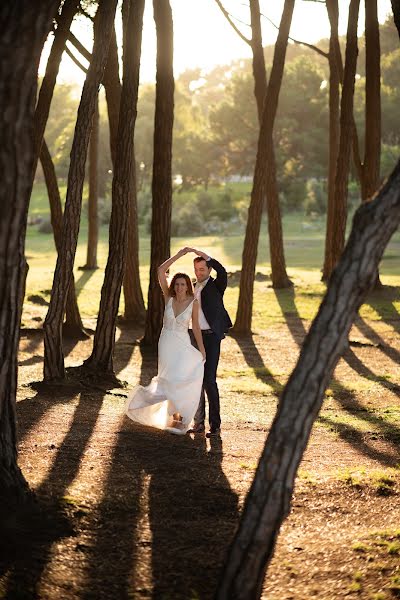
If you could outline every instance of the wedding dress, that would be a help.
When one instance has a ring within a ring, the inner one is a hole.
[[[129,394],[126,406],[126,414],[134,421],[178,434],[184,434],[188,430],[199,404],[204,372],[204,362],[201,352],[192,346],[188,331],[193,309],[193,301],[179,314],[175,317],[172,304],[172,297],[165,306],[163,325],[158,345],[158,374],[152,380],[149,386],[145,387],[138,385]],[[180,413],[182,421],[173,425],[173,413]]]

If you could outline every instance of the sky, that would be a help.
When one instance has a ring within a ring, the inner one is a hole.
[[[232,60],[252,57],[250,48],[229,25],[214,0],[170,0],[174,24],[174,72],[176,77],[186,69],[199,67],[206,72],[220,64],[229,64]],[[301,0],[296,0],[290,35],[297,40],[313,43],[324,37],[329,37],[329,24],[324,3]],[[151,0],[146,0],[144,20],[140,79],[142,83],[155,81],[156,41]],[[259,0],[262,14],[263,45],[273,44],[276,38],[276,29],[268,19],[279,25],[284,0]],[[223,0],[223,4],[229,12],[244,35],[250,37],[248,1],[244,0]],[[66,82],[75,82],[82,85],[84,78],[83,72],[65,54],[60,68],[59,81]],[[90,51],[92,43],[92,33],[90,23],[84,19],[80,19],[73,23],[73,30],[75,34]],[[346,34],[349,0],[339,0],[340,12],[339,34]],[[390,0],[378,0],[379,19],[382,23],[391,11]],[[363,0],[360,1],[359,34],[363,32]],[[39,72],[44,71],[50,45],[46,46]]]

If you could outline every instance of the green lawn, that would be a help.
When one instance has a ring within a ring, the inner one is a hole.
[[[302,319],[311,319],[315,314],[326,286],[320,283],[320,271],[323,259],[325,223],[323,218],[309,219],[303,215],[291,214],[283,217],[286,262],[289,274],[295,285],[295,290],[273,291],[268,279],[257,281],[255,287],[254,310],[254,329],[265,329],[269,323],[283,321],[286,312],[298,313]],[[106,263],[108,250],[108,225],[101,226],[98,253],[98,261],[101,268],[94,272],[79,271],[78,267],[86,263],[87,220],[83,214],[76,259],[75,277],[79,296],[79,303],[83,315],[92,316],[97,314],[104,267]],[[56,258],[52,234],[38,233],[38,226],[30,226],[27,233],[26,250],[29,266],[27,282],[27,295],[36,294],[49,298]],[[185,245],[201,248],[217,258],[232,272],[240,269],[244,232],[232,231],[231,235],[227,234],[202,237],[172,238],[172,252]],[[386,250],[381,266],[381,277],[384,284],[392,286],[400,286],[400,233],[396,232]],[[363,316],[378,320],[391,316],[400,310],[400,295],[394,291],[389,303],[386,294],[384,300],[377,294],[372,295],[370,301],[361,308]],[[141,284],[146,297],[149,275],[150,240],[148,235],[142,235],[140,241]],[[263,222],[259,246],[257,271],[267,277],[270,270],[267,226]],[[49,218],[48,200],[43,186],[36,186],[30,209],[30,216],[39,215]],[[238,296],[238,285],[230,286],[226,293],[226,303],[231,315],[235,314]],[[192,255],[186,255],[179,263],[179,268],[192,274]]]

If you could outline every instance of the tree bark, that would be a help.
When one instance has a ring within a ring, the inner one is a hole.
[[[124,0],[123,10],[124,20],[124,37],[123,80],[117,142],[116,164],[113,178],[112,211],[110,224],[109,253],[102,290],[100,307],[92,354],[84,365],[99,372],[114,375],[113,354],[115,342],[116,323],[122,283],[125,269],[128,235],[129,198],[131,197],[131,186],[135,185],[134,168],[133,144],[137,107],[142,30],[143,22],[144,0]]]
[[[400,0],[391,0],[391,4],[394,18],[394,22],[398,31],[400,38]]]
[[[374,281],[377,268],[389,239],[400,223],[400,160],[388,181],[374,201],[365,203],[358,209],[354,219],[352,231],[345,250],[330,280],[324,300],[304,342],[298,362],[284,390],[251,487],[247,497],[238,530],[229,552],[227,562],[215,597],[219,600],[253,600],[260,597],[265,574],[272,557],[280,526],[289,512],[295,477],[309,439],[312,427],[322,405],[325,390],[332,376],[335,367],[346,346],[350,329],[358,310]]]
[[[339,259],[344,247],[347,216],[347,207],[348,181],[353,128],[353,110],[355,78],[358,52],[357,39],[357,33],[359,6],[360,0],[350,0],[349,14],[346,47],[346,52],[341,103],[340,126],[340,136],[338,156],[335,180],[334,205],[332,232],[332,243],[330,257],[331,261],[327,269],[327,276],[330,276]]]
[[[86,270],[94,270],[98,268],[97,261],[98,231],[98,162],[99,140],[99,104],[97,99],[90,140],[89,151],[89,186],[88,209],[88,230],[87,255],[86,264],[79,269]]]
[[[71,280],[79,230],[83,183],[84,183],[86,158],[99,87],[102,80],[115,13],[117,0],[100,0],[94,27],[94,43],[92,59],[84,86],[78,111],[77,120],[71,153],[71,160],[68,178],[67,194],[64,213],[62,245],[57,261],[54,277],[50,304],[44,325],[44,379],[49,380],[65,377],[61,330],[68,290]]]
[[[259,124],[261,124],[262,118],[263,107],[267,89],[267,80],[264,53],[262,41],[261,18],[260,11],[259,0],[250,0],[251,33],[252,32],[251,46],[253,57],[252,64],[254,83],[254,93],[257,105],[257,111]]]
[[[324,263],[322,275],[322,280],[327,281],[329,277],[329,265],[332,264],[332,237],[333,217],[335,209],[335,178],[338,155],[340,134],[340,84],[341,78],[339,61],[341,64],[340,48],[338,34],[338,25],[339,13],[338,0],[326,0],[327,11],[330,23],[329,66],[329,153],[328,180],[328,190],[327,213],[325,245]]]
[[[260,231],[264,188],[267,195],[268,222],[270,243],[271,267],[273,286],[279,288],[291,285],[286,273],[280,210],[276,178],[276,168],[273,144],[273,130],[282,79],[289,33],[294,6],[294,0],[285,0],[278,36],[275,47],[273,65],[265,99],[259,137],[255,169],[242,258],[242,266],[238,307],[234,329],[236,333],[250,333],[251,328],[254,282],[259,236]]]
[[[128,244],[128,253],[126,265],[126,271],[123,284],[125,305],[124,318],[131,321],[142,323],[145,317],[145,308],[140,281],[139,264],[139,241],[137,215],[137,208],[136,185],[133,186],[130,202]],[[115,169],[118,120],[121,94],[121,86],[119,75],[118,51],[115,33],[115,29],[113,29],[106,66],[103,78],[103,84],[105,89],[110,133],[110,148],[112,161]],[[82,54],[89,60],[91,55],[74,36],[70,34],[71,41]]]
[[[40,155],[40,150],[48,118],[52,98],[62,56],[72,21],[79,8],[79,0],[65,0],[61,13],[57,18],[57,25],[51,50],[49,56],[44,77],[39,92],[35,113],[34,141],[35,157],[32,173],[32,185],[35,176],[37,165]]]
[[[161,290],[158,282],[157,267],[169,257],[170,253],[171,216],[172,206],[172,139],[174,112],[173,42],[173,25],[171,8],[168,0],[153,0],[154,14],[157,36],[156,98],[155,107],[154,148],[152,190],[151,258],[150,265],[150,278],[148,296],[148,305],[143,344],[156,348],[162,325],[164,306]]]
[[[377,0],[365,0],[365,40],[366,50],[365,65],[366,69],[365,106],[365,146],[362,172],[363,176],[361,182],[362,198],[364,202],[378,190],[380,175],[381,133],[381,108],[380,87],[381,83],[380,60],[380,49],[379,26],[377,10]]]
[[[45,179],[49,200],[52,227],[55,245],[58,254],[61,249],[63,221],[63,216],[62,205],[54,165],[48,148],[45,140],[43,137],[40,154],[40,159]],[[78,305],[76,293],[74,277],[72,275],[72,280],[68,292],[65,315],[65,321],[63,325],[63,335],[75,339],[85,339],[89,336],[85,331],[81,318]]]
[[[0,361],[1,367],[0,390],[0,519],[7,519],[9,510],[14,509],[30,497],[29,488],[17,464],[16,395],[18,368],[17,358],[21,317],[27,268],[24,249],[27,217],[31,187],[31,177],[34,161],[34,148],[33,139],[38,67],[44,43],[59,5],[58,0],[43,0],[38,6],[29,1],[4,0],[0,5],[0,70],[1,74],[0,93],[0,171],[2,175],[2,183],[0,187]]]

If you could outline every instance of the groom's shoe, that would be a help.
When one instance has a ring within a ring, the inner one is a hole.
[[[207,438],[210,438],[214,436],[220,436],[221,432],[221,429],[219,428],[211,427],[209,432],[206,435]]]
[[[205,430],[205,426],[203,424],[199,423],[200,424],[195,424],[192,428],[188,430],[188,433],[200,434],[204,434]]]

